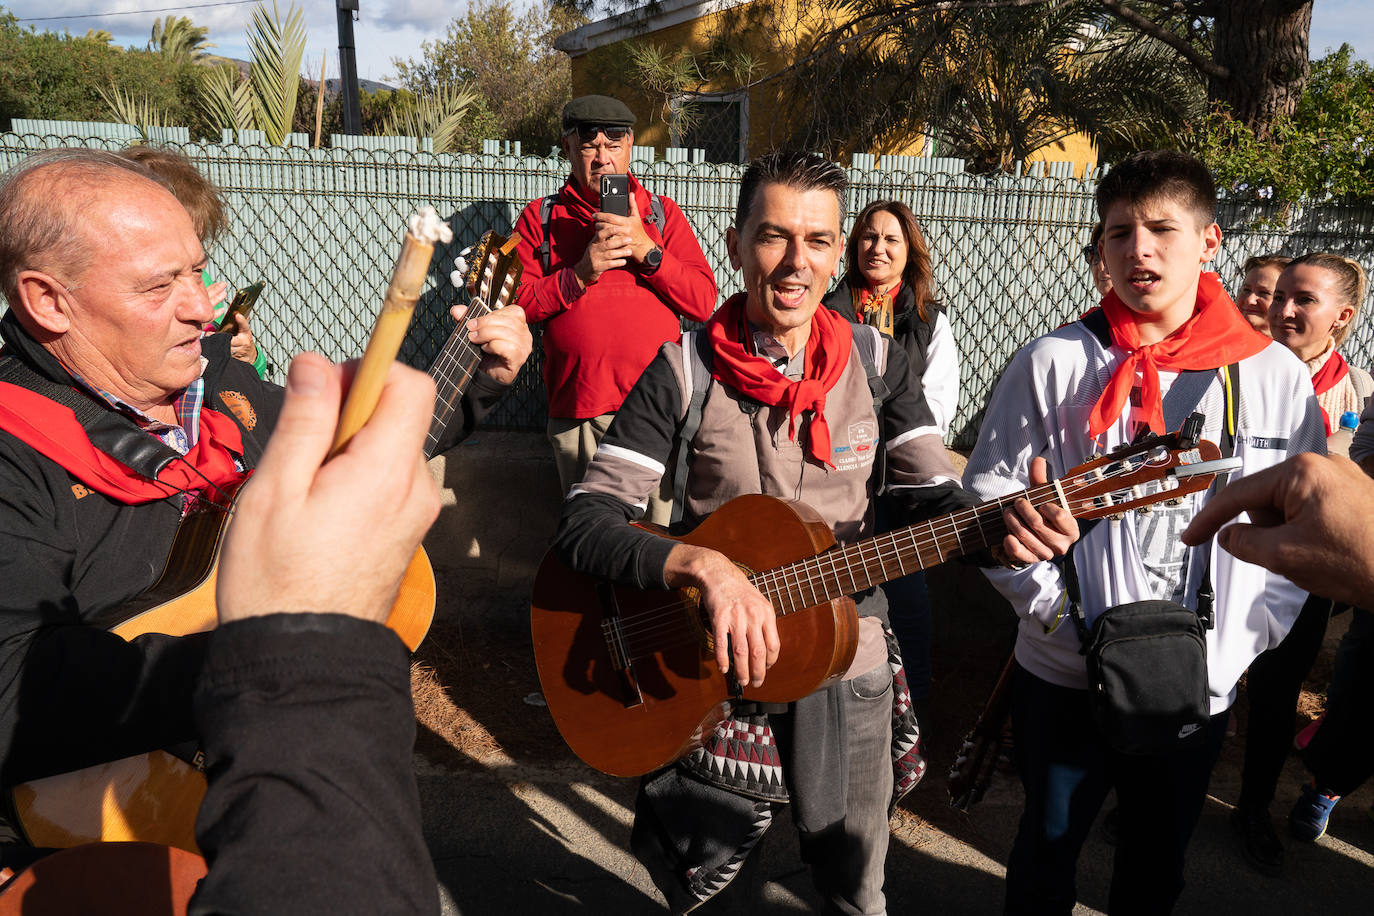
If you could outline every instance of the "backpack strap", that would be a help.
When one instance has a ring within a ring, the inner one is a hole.
[[[877,366],[881,336],[881,332],[869,325],[852,325],[854,332],[854,338],[867,379],[872,398],[875,415],[879,414],[884,403],[891,393]]]
[[[539,249],[540,262],[544,273],[547,276],[551,268],[551,239],[550,230],[552,209],[558,197],[557,193],[543,197],[540,203],[540,221],[543,235]]]
[[[651,192],[650,195],[650,207],[649,222],[657,228],[661,235],[666,221],[664,205],[660,196]]]
[[[684,380],[689,394],[687,410],[676,436],[676,462],[673,481],[674,492],[669,531],[675,530],[682,520],[685,512],[685,500],[692,442],[701,425],[703,406],[713,379],[711,373],[713,354],[708,335],[699,331],[687,331],[682,336],[681,344]]]
[[[1089,330],[1105,350],[1111,347],[1110,326],[1103,309],[1099,307],[1093,309],[1081,318],[1080,322]]]

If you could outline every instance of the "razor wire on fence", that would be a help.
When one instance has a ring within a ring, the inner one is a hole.
[[[238,287],[262,279],[268,287],[253,317],[255,336],[272,358],[279,378],[290,355],[310,348],[338,361],[361,353],[391,273],[407,215],[422,204],[433,204],[454,226],[454,242],[439,249],[401,357],[414,365],[427,366],[454,328],[447,312],[460,293],[448,280],[458,253],[490,229],[507,235],[526,203],[557,191],[568,173],[565,161],[502,152],[496,143],[484,155],[436,154],[413,149],[283,147],[173,142],[222,190],[231,223],[210,252],[212,273]],[[1026,174],[983,176],[964,173],[959,162],[884,156],[882,169],[871,156],[855,156],[849,201],[851,215],[876,198],[897,199],[911,207],[927,236],[937,289],[948,312],[961,359],[961,396],[948,444],[969,449],[975,440],[983,406],[1009,358],[1027,341],[1077,317],[1097,303],[1082,251],[1095,221],[1095,175],[1079,179],[1068,173],[1069,164],[1033,164]],[[1374,207],[1328,203],[1299,205],[1222,201],[1223,249],[1214,266],[1228,289],[1238,288],[1240,266],[1252,254],[1332,249],[1374,268]],[[730,268],[724,237],[733,220],[742,166],[689,162],[684,154],[653,161],[651,150],[637,149],[633,169],[647,188],[676,202],[689,220],[716,275],[722,298],[740,290],[740,276]],[[538,344],[532,358],[487,423],[514,428],[543,428],[546,412]],[[122,149],[130,140],[29,133],[0,134],[0,168],[9,168],[34,151],[65,144]],[[1374,323],[1360,321],[1342,349],[1353,365],[1368,367],[1374,359]]]

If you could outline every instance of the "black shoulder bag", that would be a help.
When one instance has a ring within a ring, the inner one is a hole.
[[[1095,729],[1113,749],[1124,754],[1148,755],[1166,752],[1202,734],[1210,717],[1205,633],[1213,626],[1215,596],[1210,573],[1211,550],[1208,544],[1195,611],[1170,600],[1147,600],[1107,608],[1088,629],[1080,604],[1080,593],[1071,550],[1062,564],[1070,612],[1086,658],[1090,693],[1089,703]],[[1166,418],[1196,393],[1186,410],[1199,403],[1216,370],[1182,372],[1165,401]],[[1227,366],[1227,402],[1220,447],[1223,457],[1232,457],[1239,410],[1238,366]],[[1195,427],[1201,429],[1200,414],[1194,413]]]

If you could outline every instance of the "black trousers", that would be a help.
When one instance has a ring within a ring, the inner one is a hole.
[[[1273,799],[1278,781],[1293,738],[1296,705],[1303,681],[1310,670],[1322,643],[1332,608],[1330,600],[1310,594],[1292,628],[1280,645],[1263,653],[1251,664],[1247,678],[1249,705],[1245,751],[1239,806],[1267,809]]]

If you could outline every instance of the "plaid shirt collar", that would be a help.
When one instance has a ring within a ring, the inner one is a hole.
[[[181,454],[185,454],[196,445],[199,431],[199,419],[204,397],[204,379],[202,373],[172,402],[178,424],[172,425],[156,420],[112,394],[93,386],[77,374],[71,373],[74,380],[89,392],[109,404],[115,409],[128,415],[166,445]],[[209,361],[201,357],[201,373]]]

